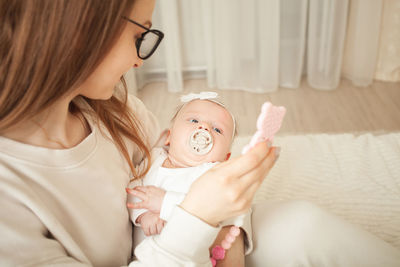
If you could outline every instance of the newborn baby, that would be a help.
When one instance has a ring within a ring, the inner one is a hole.
[[[129,194],[128,201],[133,203],[130,216],[133,223],[141,228],[146,236],[160,233],[166,221],[168,221],[174,207],[182,202],[192,183],[199,177],[215,165],[229,159],[231,155],[230,151],[235,132],[235,121],[231,113],[219,102],[215,100],[216,93],[210,92],[205,92],[200,94],[192,94],[182,97],[184,103],[179,109],[171,121],[172,125],[167,132],[164,147],[157,147],[152,150],[151,155],[152,161],[150,169],[143,179],[133,181],[129,187],[135,187],[134,193],[135,197]],[[250,252],[251,246],[251,234],[250,223],[250,216],[241,216],[222,222],[221,226],[232,225],[242,226],[245,231],[247,248],[246,252]],[[139,232],[135,229],[135,235]]]

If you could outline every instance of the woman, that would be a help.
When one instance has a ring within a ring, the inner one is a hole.
[[[0,12],[2,20],[0,34],[0,193],[0,266],[31,265],[51,265],[116,266],[129,264],[132,250],[131,226],[125,205],[126,197],[125,188],[131,176],[138,177],[133,166],[149,156],[149,151],[159,133],[155,119],[137,98],[129,98],[116,87],[122,74],[132,67],[140,67],[144,59],[150,56],[163,36],[157,31],[148,32],[155,2],[149,0],[87,1],[76,0],[62,1],[12,1],[0,0]],[[262,143],[242,157],[221,164],[204,175],[193,185],[180,207],[176,208],[169,222],[158,237],[141,243],[135,250],[136,261],[131,266],[165,266],[188,265],[210,266],[208,250],[219,230],[218,222],[244,212],[249,208],[255,192],[277,158],[274,148],[268,149],[267,144]],[[365,241],[364,234],[354,234],[355,230],[309,205],[296,203],[270,208],[271,212],[256,212],[259,221],[269,219],[263,231],[268,234],[284,222],[285,228],[293,218],[309,218],[306,224],[300,224],[302,230],[311,225],[316,229],[326,230],[320,222],[320,218],[335,222],[332,226],[354,235],[356,241]],[[264,258],[265,262],[278,263],[287,259],[286,254],[276,253],[269,258]],[[389,257],[388,263],[392,263],[394,252],[378,242]],[[329,239],[320,241],[320,245],[334,243]],[[302,249],[292,262],[305,255]],[[263,248],[260,242],[253,258]],[[299,233],[298,228],[289,226],[293,233]],[[264,243],[273,247],[272,240],[268,239]],[[254,208],[260,211],[264,206]]]
[[[154,2],[146,0],[128,1],[1,1],[1,11],[3,19],[1,33],[1,161],[1,227],[0,265],[29,264],[33,265],[78,263],[99,266],[111,266],[126,265],[131,257],[132,244],[131,227],[126,206],[126,188],[131,175],[137,176],[133,165],[149,155],[149,151],[159,133],[155,119],[137,98],[130,97],[126,105],[126,96],[115,88],[123,74],[132,67],[141,67],[144,58],[149,57],[161,37],[159,32],[144,33],[150,28]],[[219,230],[216,226],[222,220],[245,211],[249,206],[256,189],[273,164],[276,155],[263,144],[246,156],[214,169],[196,184],[175,214],[170,227],[166,227],[158,240],[143,244],[137,256],[141,262],[154,266],[154,260],[166,266],[175,261],[174,253],[186,260],[209,264],[209,256],[203,257]],[[191,254],[197,249],[201,252],[185,259],[184,254],[189,246]],[[187,232],[199,232],[190,240],[186,240]],[[145,42],[140,38],[155,39],[154,43]],[[212,192],[212,196],[205,201],[203,196]],[[173,245],[181,245],[170,253]]]

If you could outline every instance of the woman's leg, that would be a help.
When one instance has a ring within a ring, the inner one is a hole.
[[[254,249],[252,253],[246,257],[246,267],[269,266],[349,266],[353,267],[362,266],[371,266],[400,267],[400,251],[389,244],[367,232],[329,213],[306,201],[294,201],[282,203],[261,203],[253,206],[252,220]]]

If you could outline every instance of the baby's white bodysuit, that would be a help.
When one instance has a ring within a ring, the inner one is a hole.
[[[152,149],[151,154],[152,164],[147,174],[142,179],[133,181],[129,185],[129,189],[139,185],[144,186],[152,185],[164,189],[166,192],[160,211],[160,218],[168,222],[170,216],[174,208],[182,202],[194,181],[207,171],[217,164],[219,162],[211,163],[204,163],[198,166],[182,168],[166,168],[161,166],[168,157],[168,153],[163,147],[156,147]],[[222,222],[220,226],[233,225],[239,223],[246,234],[245,240],[246,248],[246,254],[250,252],[252,248],[251,227],[250,218],[251,210],[244,216],[234,217]],[[129,209],[130,217],[135,226],[134,233],[135,244],[139,242],[145,237],[142,230],[138,229],[141,224],[136,223],[136,219],[142,214],[148,210],[145,209]],[[128,202],[141,202],[140,199],[128,194]]]

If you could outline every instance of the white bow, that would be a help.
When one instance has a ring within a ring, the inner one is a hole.
[[[218,93],[214,92],[201,92],[197,94],[196,93],[192,93],[185,95],[181,96],[180,98],[181,102],[182,102],[186,103],[196,99],[204,100],[205,99],[213,99],[218,97]]]

